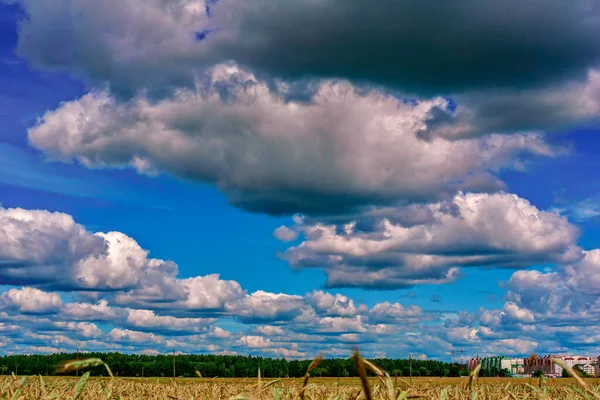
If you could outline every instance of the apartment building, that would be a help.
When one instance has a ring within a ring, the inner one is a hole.
[[[535,371],[540,370],[547,376],[562,376],[563,368],[559,365],[552,362],[552,360],[560,360],[570,368],[577,366],[585,373],[592,376],[598,376],[597,369],[598,359],[586,356],[570,355],[566,356],[551,355],[542,357],[534,356],[525,359],[525,374],[533,374]]]
[[[505,356],[496,356],[494,357],[474,358],[467,360],[467,368],[470,370],[476,369],[477,365],[481,364],[481,369],[485,371],[495,371],[508,370],[512,374],[524,374],[524,364],[523,359],[515,358],[512,359]]]
[[[560,365],[553,363],[553,360],[556,359],[563,361],[564,356],[558,356],[549,355],[545,356],[530,356],[524,360],[525,372],[526,375],[530,375],[541,369],[544,375],[549,376],[558,377],[562,376],[563,369]]]
[[[525,374],[524,359],[522,358],[512,358],[511,361],[511,366],[510,371],[512,375],[521,375]]]
[[[576,366],[590,376],[600,376],[600,355],[596,358],[587,356],[569,355],[547,355],[545,356],[532,356],[525,358],[510,358],[505,356],[501,356],[478,358],[472,358],[467,361],[467,366],[469,370],[473,370],[477,365],[481,364],[481,369],[485,371],[498,371],[506,369],[513,375],[531,375],[540,369],[547,377],[561,377],[563,373],[563,368],[559,365],[554,363],[553,360],[559,360],[571,368]]]
[[[467,361],[467,367],[469,371],[471,371],[475,369],[480,363],[481,362],[481,358],[472,358]]]

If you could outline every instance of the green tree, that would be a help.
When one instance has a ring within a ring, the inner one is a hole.
[[[581,377],[589,377],[589,374],[584,371],[583,370],[580,365],[575,364],[573,368]]]
[[[542,377],[544,375],[543,371],[538,369],[539,370],[537,370],[531,375],[534,377]]]

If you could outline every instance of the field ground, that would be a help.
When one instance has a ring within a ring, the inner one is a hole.
[[[113,382],[108,378],[98,378],[90,377],[85,384],[78,387],[78,377],[22,377],[0,376],[0,399],[77,399],[78,388],[81,388],[79,399],[142,399],[146,400],[161,399],[228,399],[232,398],[265,399],[298,399],[301,392],[303,383],[301,378],[277,379],[264,379],[259,383],[257,378],[232,379],[172,378],[116,378]],[[394,399],[407,399],[416,398],[441,400],[460,399],[478,400],[531,399],[559,400],[592,399],[600,398],[600,379],[585,379],[588,391],[572,378],[539,380],[535,378],[479,378],[470,389],[466,387],[470,378],[413,378],[411,383],[408,379],[398,378],[394,385]],[[365,395],[359,378],[315,378],[310,380],[306,392],[305,399],[364,399]],[[389,400],[390,396],[387,388],[376,378],[369,378],[373,399],[384,399]]]

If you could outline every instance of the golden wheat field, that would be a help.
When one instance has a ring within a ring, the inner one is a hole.
[[[77,386],[79,379],[72,377],[22,377],[2,376],[0,380],[0,399],[132,399],[230,399],[234,398],[261,399],[299,399],[303,386],[303,379],[262,380],[259,384],[257,379],[212,379],[118,378],[111,382],[110,378],[89,378],[84,385]],[[394,388],[394,399],[500,399],[592,399],[599,398],[581,388],[574,379],[548,379],[539,387],[539,379],[482,378],[475,382],[470,389],[466,388],[469,378],[417,378],[410,382],[399,379]],[[305,399],[367,399],[359,378],[322,378],[311,380],[305,390]],[[386,385],[376,378],[369,378],[372,399],[390,399]],[[599,386],[597,380],[586,380],[590,391],[598,392]]]
[[[533,378],[477,378],[477,369],[467,378],[415,378],[409,379],[393,378],[373,364],[356,354],[355,359],[360,378],[310,378],[310,370],[319,363],[319,358],[310,366],[304,378],[272,379],[251,378],[237,379],[171,378],[118,378],[113,376],[108,366],[98,359],[92,359],[74,362],[66,365],[66,370],[96,365],[105,365],[109,377],[91,377],[86,372],[80,377],[38,377],[0,376],[0,399],[142,399],[146,400],[163,399],[266,399],[271,400],[294,399],[340,399],[368,399],[388,400],[423,399],[448,400],[452,399],[493,400],[525,399],[548,400],[600,399],[600,379],[582,379],[578,377],[557,379]],[[368,372],[376,377],[367,377]]]
[[[189,378],[185,379],[149,378],[88,378],[84,385],[78,385],[80,379],[73,377],[24,377],[2,376],[0,380],[0,398],[7,399],[188,399],[299,399],[303,388],[303,379],[290,379],[263,380],[259,383],[257,379],[211,379]],[[394,386],[393,399],[501,399],[594,399],[600,396],[593,396],[600,391],[599,381],[595,379],[586,380],[588,392],[573,379],[549,379],[541,382],[537,379],[517,378],[479,378],[468,388],[469,378],[414,378],[412,382],[402,379],[396,381],[392,378]],[[309,382],[305,389],[305,399],[363,399],[367,398],[359,378],[318,378]],[[388,387],[378,378],[368,378],[372,399],[389,399]]]

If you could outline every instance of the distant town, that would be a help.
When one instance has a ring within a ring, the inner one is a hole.
[[[596,357],[573,355],[555,355],[537,356],[533,355],[526,358],[513,358],[506,356],[499,356],[479,358],[472,358],[467,361],[467,368],[471,371],[475,369],[478,365],[481,365],[480,375],[485,376],[535,376],[542,375],[555,378],[567,376],[567,372],[559,365],[552,361],[557,360],[572,368],[585,377],[600,377],[600,356]]]

